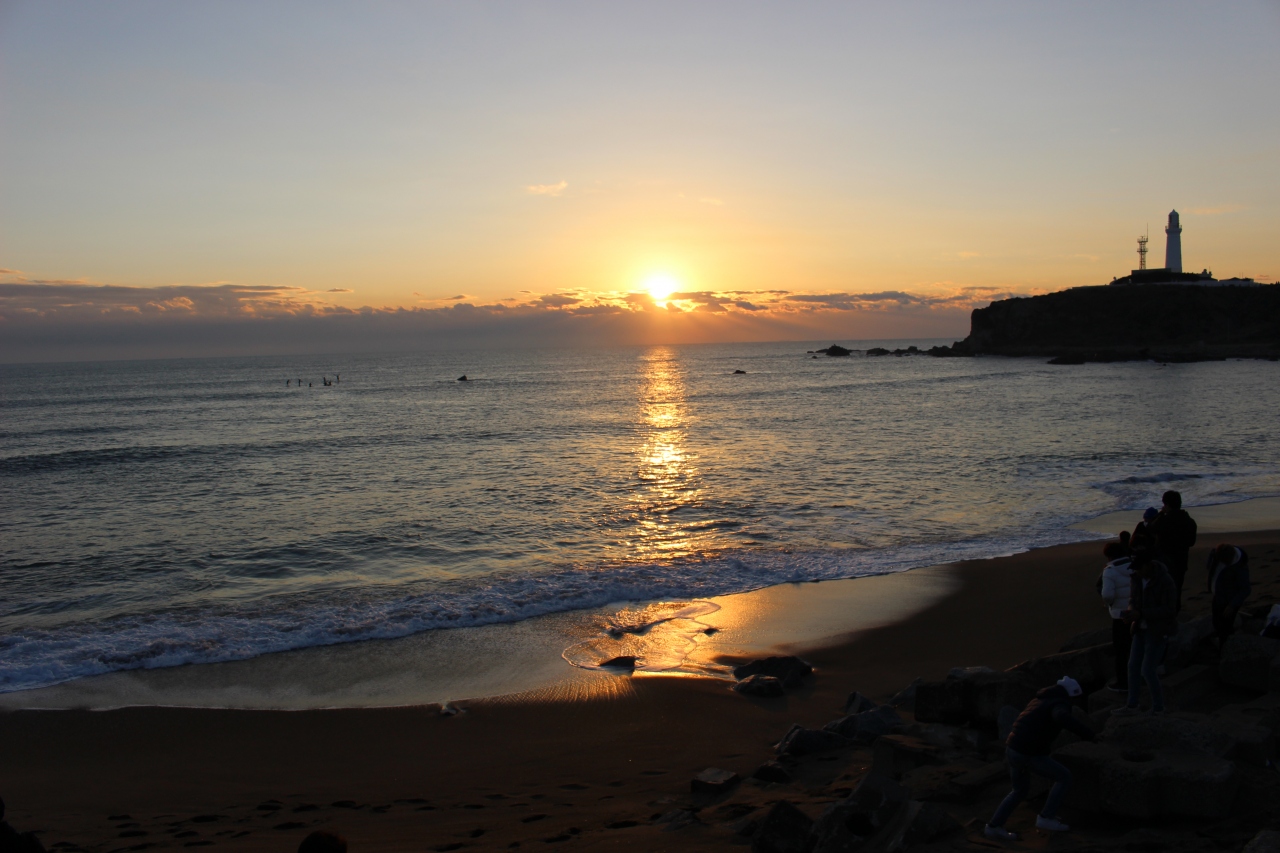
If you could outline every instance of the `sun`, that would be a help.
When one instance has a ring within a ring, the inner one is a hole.
[[[653,300],[657,303],[664,304],[670,296],[680,288],[680,282],[668,274],[655,274],[645,280],[644,285]]]

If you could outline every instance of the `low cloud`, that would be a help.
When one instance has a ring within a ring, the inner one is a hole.
[[[347,307],[326,302],[327,292],[284,286],[221,284],[148,287],[20,280],[0,283],[0,362],[315,352],[344,352],[560,344],[600,345],[731,341],[964,337],[970,310],[1011,294],[995,288],[960,287],[947,282],[931,284],[925,294],[894,290],[867,292],[801,293],[786,290],[677,292],[659,305],[645,292],[586,293],[575,291],[480,300],[462,294],[411,305]]]
[[[348,288],[331,288],[325,292],[332,293],[353,293],[354,291]]]
[[[538,184],[526,186],[526,190],[529,194],[556,197],[562,195],[568,185],[567,181],[563,180],[555,184]]]

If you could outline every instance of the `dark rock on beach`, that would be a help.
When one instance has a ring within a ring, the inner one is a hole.
[[[813,821],[795,806],[786,800],[776,803],[760,823],[751,841],[751,853],[806,853],[810,848],[810,836],[813,826]]]
[[[733,690],[744,695],[760,697],[776,697],[784,695],[785,689],[782,681],[778,678],[771,676],[756,674],[747,677],[733,686]]]
[[[790,773],[780,764],[774,761],[770,761],[762,764],[752,773],[751,778],[764,783],[785,783],[790,782],[792,778]]]
[[[759,659],[734,668],[733,673],[734,677],[741,680],[756,674],[770,676],[778,679],[788,688],[798,687],[808,675],[812,673],[812,666],[798,657],[790,656],[774,656],[769,658]]]
[[[726,792],[733,788],[741,780],[737,773],[719,768],[707,768],[695,776],[690,782],[691,792],[697,794],[718,794]]]
[[[779,755],[800,756],[834,751],[850,744],[850,740],[834,732],[806,728],[796,723],[774,748]]]

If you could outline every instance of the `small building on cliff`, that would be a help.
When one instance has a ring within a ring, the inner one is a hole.
[[[1258,287],[1258,283],[1251,278],[1230,278],[1221,280],[1214,278],[1210,270],[1204,269],[1197,273],[1183,273],[1183,228],[1176,210],[1170,210],[1168,223],[1165,228],[1165,265],[1157,269],[1147,269],[1147,237],[1138,237],[1138,267],[1122,277],[1110,279],[1112,284],[1200,284],[1204,287]]]
[[[1139,268],[1124,277],[1113,278],[1111,285],[1182,284],[1211,285],[1218,283],[1209,270],[1205,269],[1198,273],[1182,271],[1181,229],[1179,213],[1174,209],[1169,215],[1166,230],[1166,238],[1165,267],[1148,269],[1146,265],[1147,237],[1140,237],[1138,250],[1140,261]],[[1235,279],[1232,283],[1238,283],[1243,280]]]

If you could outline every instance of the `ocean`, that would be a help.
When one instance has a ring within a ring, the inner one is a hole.
[[[1140,510],[1174,487],[1190,506],[1280,495],[1280,446],[1273,435],[1280,364],[1256,361],[1164,365],[1142,362],[1056,367],[1037,359],[811,356],[825,342],[317,357],[280,357],[0,366],[0,692],[23,691],[110,672],[242,660],[278,652],[424,634],[634,603],[629,612],[678,613],[705,598],[786,583],[873,575],[1097,537],[1068,525],[1116,510]],[[854,349],[907,342],[843,342]]]

